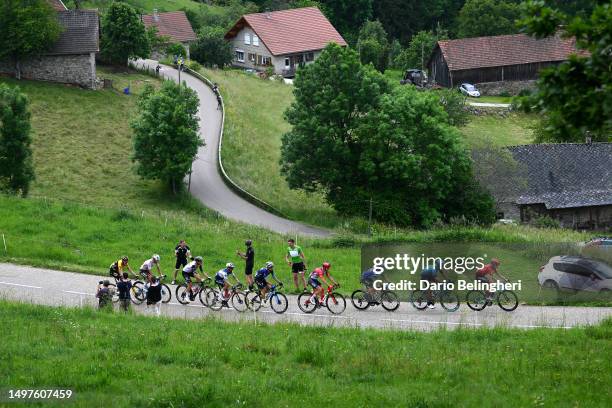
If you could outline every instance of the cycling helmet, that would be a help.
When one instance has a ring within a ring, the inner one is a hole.
[[[272,269],[274,266],[273,262],[269,261],[267,262],[266,263],[266,268],[268,269]]]
[[[323,262],[322,266],[325,271],[329,270],[331,268],[331,264],[328,262]]]
[[[193,259],[197,262],[201,263],[203,262],[203,258],[201,256],[197,256]]]
[[[152,257],[153,261],[156,263],[158,263],[160,260],[160,255],[156,254],[155,253]]]
[[[226,268],[231,269],[233,269],[235,267],[233,263],[230,262],[226,264]]]
[[[245,241],[245,245],[247,246],[251,246],[252,244],[252,240],[249,239]]]
[[[495,258],[494,257],[491,261],[491,265],[492,264],[496,266],[499,266],[500,264],[500,263],[499,259]]]
[[[129,259],[128,260],[128,256],[124,256],[121,258],[123,262],[127,263]]]

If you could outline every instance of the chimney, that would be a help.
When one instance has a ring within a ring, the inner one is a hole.
[[[154,8],[156,9],[153,9],[153,21],[158,22],[159,20],[159,18],[158,9]]]

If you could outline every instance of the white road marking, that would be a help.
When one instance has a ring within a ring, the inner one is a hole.
[[[13,286],[23,287],[37,289],[42,289],[42,287],[26,285],[13,283],[5,282],[0,282],[0,284],[8,285]]]
[[[95,294],[91,293],[80,292],[76,291],[66,291],[62,290],[62,292],[67,293],[80,295],[95,296]]]

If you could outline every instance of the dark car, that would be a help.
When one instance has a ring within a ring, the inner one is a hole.
[[[408,69],[404,74],[403,79],[399,81],[401,85],[407,84],[411,84],[420,87],[424,87],[428,84],[428,80],[426,72],[422,70],[418,69]]]

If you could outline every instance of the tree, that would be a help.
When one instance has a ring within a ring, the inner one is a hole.
[[[113,2],[104,16],[102,22],[101,55],[111,63],[117,65],[126,65],[129,58],[145,58],[150,55],[151,49],[149,38],[144,25],[135,9],[126,3],[120,2]]]
[[[589,17],[576,16],[571,17],[556,9],[548,8],[543,1],[528,1],[523,12],[526,17],[519,22],[527,32],[538,37],[544,37],[557,34],[558,27],[564,27],[559,34],[566,38],[575,37],[577,48],[582,51],[579,55],[571,55],[569,60],[558,65],[540,71],[537,90],[533,95],[522,100],[521,104],[525,109],[537,112],[543,117],[542,124],[538,129],[538,141],[569,142],[583,142],[588,135],[595,141],[612,141],[612,57],[610,51],[612,47],[612,7],[609,2],[603,2],[595,7]]]
[[[382,25],[379,21],[367,21],[362,27],[360,31],[357,46],[360,55],[360,59],[363,64],[367,64],[372,63],[377,70],[384,72],[388,66],[389,58],[389,44],[386,33]]]
[[[357,41],[358,33],[359,28],[372,17],[372,0],[320,0],[322,10],[334,26],[349,44],[355,45]]]
[[[35,56],[49,49],[58,39],[61,32],[61,27],[54,11],[46,0],[4,0],[0,6],[0,60],[11,59],[15,64],[16,79],[21,79],[20,61],[28,57]]]
[[[182,44],[178,43],[172,43],[174,44],[169,44],[166,48],[166,55],[171,56],[187,58],[187,53],[185,48]]]
[[[512,34],[518,32],[515,22],[520,16],[520,9],[518,5],[507,1],[487,0],[467,0],[465,4],[459,13],[457,20],[458,24],[457,36],[460,38],[471,37],[503,35],[504,34]]]
[[[170,186],[175,194],[178,190],[178,186],[187,174],[200,146],[204,144],[198,134],[199,127],[197,114],[199,102],[196,92],[192,90],[169,81],[165,81],[157,92],[151,86],[147,87],[138,101],[139,115],[131,124],[134,131],[134,150],[133,159],[137,164],[137,173],[144,178],[160,180]]]
[[[28,109],[28,99],[21,93],[17,87],[10,87],[5,84],[0,84],[0,190],[7,191],[24,196],[28,194],[30,182],[34,180],[34,172],[32,162],[30,127],[30,113]]]
[[[447,33],[444,29],[437,33],[430,31],[419,31],[410,41],[409,46],[400,53],[394,62],[394,65],[398,68],[402,70],[413,68],[417,68],[424,69],[437,41],[447,38]]]
[[[197,40],[191,47],[191,58],[206,66],[212,67],[216,66],[221,68],[231,63],[233,58],[233,51],[231,43],[224,39],[225,29],[218,27],[202,27],[198,33]]]

